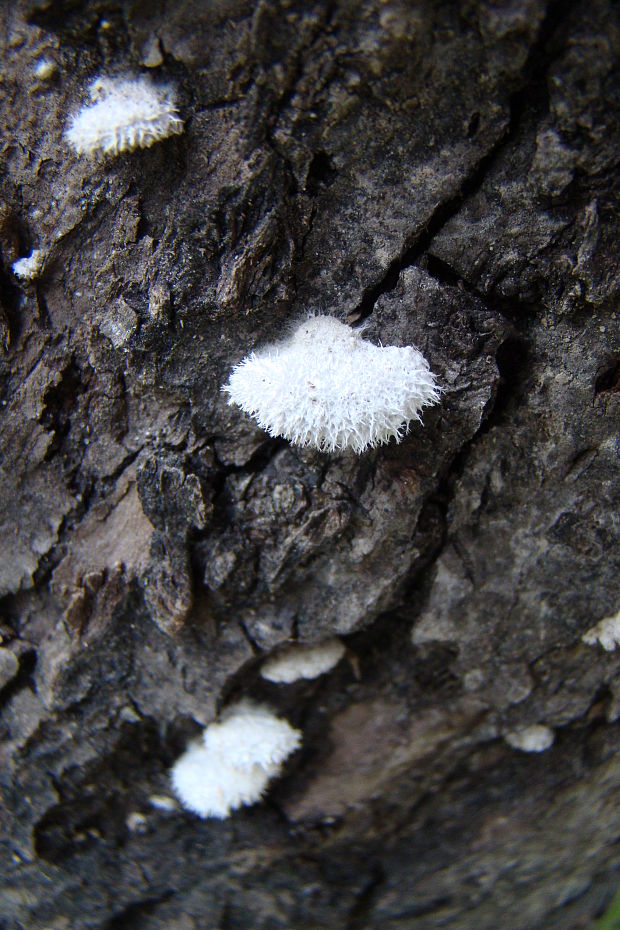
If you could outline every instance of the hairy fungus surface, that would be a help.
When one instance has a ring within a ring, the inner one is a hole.
[[[419,420],[422,408],[440,400],[435,378],[422,354],[413,347],[376,346],[365,341],[357,331],[331,317],[317,316],[306,319],[287,340],[253,353],[235,367],[225,388],[230,400],[256,419],[260,426],[273,436],[281,436],[300,446],[312,446],[324,452],[351,449],[358,453],[394,438],[400,442],[412,420]]]
[[[345,654],[345,647],[336,637],[317,644],[297,644],[287,647],[276,655],[267,659],[261,668],[261,676],[266,679],[275,683],[291,683],[301,679],[314,679],[326,673],[336,666]]]
[[[251,805],[260,800],[271,777],[277,773],[277,766],[271,771],[257,764],[241,769],[227,764],[221,756],[208,750],[200,740],[192,743],[172,768],[171,776],[173,788],[183,807],[204,818],[211,817],[224,820],[233,811],[244,805]]]
[[[178,114],[173,89],[169,86],[157,86],[148,77],[128,78],[110,78],[100,77],[91,84],[89,91],[93,103],[84,107],[72,118],[64,136],[79,154],[116,154],[137,148],[145,148],[169,136],[183,132],[183,122]]]
[[[225,759],[227,763],[239,768],[249,768],[256,764],[266,767],[280,764],[301,745],[301,734],[286,721],[278,717],[267,707],[248,701],[241,701],[226,711],[219,722],[211,723],[203,733],[204,747]]]
[[[271,779],[279,775],[282,764],[301,744],[301,733],[266,707],[247,701],[242,701],[227,710],[220,721],[211,724],[203,731],[202,740],[193,741],[171,769],[171,780],[174,792],[184,808],[204,818],[225,818],[240,807],[252,805],[261,799]]]

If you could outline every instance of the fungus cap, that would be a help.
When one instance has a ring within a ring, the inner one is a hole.
[[[276,716],[269,708],[244,700],[229,708],[219,722],[212,723],[203,731],[202,740],[191,742],[185,753],[177,759],[170,773],[173,790],[183,807],[202,817],[224,818],[243,805],[251,805],[261,800],[270,780],[280,774],[282,762],[301,745],[301,733]]]
[[[554,732],[550,727],[539,724],[535,724],[527,727],[509,732],[505,736],[505,740],[511,747],[526,752],[543,752],[552,746],[555,738]]]
[[[218,756],[228,765],[243,770],[248,770],[257,765],[273,773],[273,766],[277,767],[301,745],[301,733],[292,727],[286,720],[279,718],[267,707],[245,700],[230,707],[223,715],[220,721],[213,722],[204,730],[203,739],[206,749]]]
[[[261,669],[261,677],[276,683],[291,683],[301,679],[314,679],[329,671],[339,663],[345,653],[345,648],[340,640],[333,638],[317,644],[295,644],[284,649],[276,655],[267,659]]]
[[[194,741],[176,762],[171,771],[171,780],[174,791],[183,807],[204,818],[209,817],[223,819],[243,805],[251,805],[261,799],[271,777],[278,772],[277,766],[270,769],[255,764],[242,769],[227,764],[221,756],[207,749],[201,741]]]
[[[229,395],[229,402],[238,405],[272,436],[281,436],[300,446],[313,446],[324,452],[351,449],[358,453],[394,438],[400,442],[412,420],[419,420],[422,408],[438,401],[440,393],[434,376],[422,354],[413,347],[377,346],[365,341],[357,331],[331,317],[315,316],[305,320],[288,339],[252,353],[234,368],[224,389]]]
[[[177,112],[174,90],[168,86],[157,86],[146,76],[135,78],[98,78],[90,85],[89,92],[93,103],[83,107],[72,118],[64,135],[78,154],[116,154],[131,149],[148,147],[165,137],[183,132],[183,122]]]

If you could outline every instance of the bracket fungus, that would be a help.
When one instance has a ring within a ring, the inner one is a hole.
[[[292,683],[301,679],[314,679],[326,673],[336,666],[345,654],[345,648],[342,642],[335,637],[316,644],[296,644],[287,647],[274,656],[267,659],[261,667],[261,677],[275,683]]]
[[[229,402],[238,405],[272,436],[281,436],[302,447],[314,447],[323,452],[351,449],[357,453],[394,439],[401,441],[412,420],[419,420],[422,408],[438,401],[440,393],[434,376],[422,354],[413,347],[377,346],[365,341],[358,331],[328,316],[315,316],[304,320],[288,339],[252,353],[234,368],[224,389],[229,395]]]
[[[207,726],[202,735],[202,740],[193,741],[171,769],[171,780],[174,792],[184,808],[202,817],[223,819],[242,806],[248,806],[260,801],[270,781],[280,774],[282,763],[301,746],[302,734],[266,707],[244,700],[230,707],[219,720]]]
[[[72,118],[64,135],[79,155],[116,154],[137,148],[145,148],[169,136],[183,132],[183,121],[177,111],[174,89],[169,86],[157,86],[147,77],[134,78],[115,78],[99,77],[90,85],[89,92],[93,104],[84,106]]]

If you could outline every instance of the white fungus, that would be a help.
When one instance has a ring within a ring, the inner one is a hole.
[[[554,741],[554,733],[552,729],[544,725],[539,724],[535,724],[530,726],[506,733],[504,738],[509,745],[514,748],[526,752],[542,752],[551,747]]]
[[[176,810],[178,807],[177,802],[170,796],[154,794],[149,797],[149,802],[152,807],[157,810],[167,811],[168,812]]]
[[[30,256],[15,261],[12,265],[12,269],[15,275],[23,280],[32,280],[38,277],[40,271],[44,263],[45,255],[42,250],[36,249],[31,252]]]
[[[261,677],[276,683],[291,683],[301,679],[314,679],[329,671],[339,663],[345,653],[345,648],[340,640],[333,638],[317,644],[297,644],[287,647],[276,655],[267,659],[261,668]]]
[[[89,91],[93,103],[84,107],[73,116],[65,133],[66,138],[79,154],[115,154],[137,148],[145,148],[166,137],[183,132],[183,122],[177,111],[174,92],[171,87],[155,85],[148,77],[128,78],[110,78],[100,77],[91,84]]]
[[[600,644],[604,650],[609,652],[614,651],[616,647],[620,642],[620,610],[614,615],[610,616],[603,619],[584,634],[582,638],[583,642],[589,645],[593,645]]]
[[[228,817],[231,812],[244,805],[251,805],[260,800],[273,773],[256,764],[242,770],[226,764],[220,756],[206,749],[201,740],[191,744],[183,755],[177,761],[171,771],[172,786],[183,807],[204,818],[211,817],[221,819]]]
[[[148,826],[148,822],[146,817],[142,812],[134,811],[129,813],[125,822],[129,831],[133,833],[142,834],[146,832]]]
[[[277,766],[298,748],[301,742],[301,735],[299,731],[291,727],[287,721],[277,717],[269,708],[249,701],[241,701],[225,712],[220,721],[210,724],[202,734],[205,748],[221,757],[229,764],[241,769],[251,768],[255,763],[264,767]]]
[[[253,417],[271,436],[281,436],[300,446],[313,446],[325,453],[351,448],[358,453],[394,438],[400,442],[412,420],[420,420],[420,410],[440,399],[435,378],[422,354],[413,347],[376,346],[363,340],[359,332],[331,317],[315,316],[305,320],[288,339],[251,354],[234,368],[224,389],[230,396],[229,402],[236,404]]]
[[[58,67],[55,61],[51,59],[43,58],[36,65],[33,70],[35,77],[42,81],[50,80],[56,74]]]
[[[261,799],[270,780],[280,775],[282,762],[301,745],[301,734],[267,708],[248,701],[242,701],[230,708],[219,722],[212,723],[203,732],[202,739],[191,743],[184,754],[177,760],[171,771],[171,780],[174,791],[183,807],[204,818],[210,817],[223,819],[243,805],[252,805]]]

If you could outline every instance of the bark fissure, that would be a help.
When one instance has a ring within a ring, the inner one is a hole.
[[[438,205],[425,224],[424,228],[415,234],[413,241],[407,242],[401,254],[391,262],[383,278],[367,290],[358,306],[352,313],[356,321],[366,319],[372,313],[379,298],[394,289],[403,270],[419,262],[426,254],[434,238],[460,210],[465,202],[480,190],[500,157],[518,138],[523,120],[530,117],[532,102],[544,90],[547,72],[557,53],[547,51],[547,47],[553,40],[554,35],[570,17],[573,9],[578,5],[578,0],[573,0],[568,4],[557,0],[551,3],[539,31],[539,37],[531,50],[524,68],[522,86],[511,95],[509,101],[509,119],[503,132],[489,150],[470,170],[461,184],[457,193]]]

